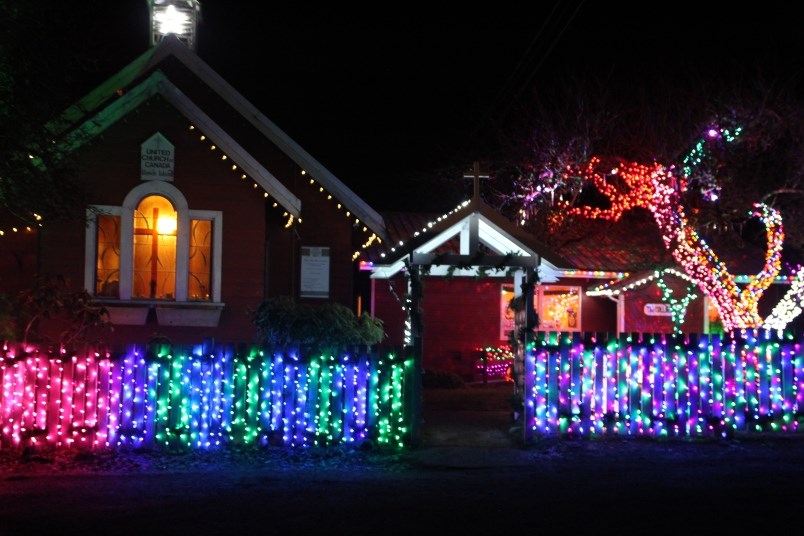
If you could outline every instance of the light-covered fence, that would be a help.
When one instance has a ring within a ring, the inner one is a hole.
[[[804,413],[804,363],[801,339],[766,331],[750,331],[732,336],[642,334],[620,335],[565,333],[538,333],[535,342],[526,354],[524,388],[525,440],[530,441],[540,436],[568,435],[581,436],[617,435],[663,437],[729,437],[737,433],[775,433],[798,432]]]
[[[69,355],[60,350],[54,353],[7,344],[0,356],[0,448],[31,446],[129,448],[211,448],[236,445],[271,445],[297,447],[371,443],[395,446],[405,444],[409,438],[411,367],[412,361],[392,351],[382,356],[367,353],[301,360],[291,353],[265,353],[259,349],[240,346],[163,348],[133,346],[120,354]]]
[[[291,447],[375,444],[401,448],[414,442],[419,377],[415,372],[412,357],[400,350],[302,359],[292,353],[268,352],[248,346],[138,347],[120,353],[77,355],[6,344],[0,354],[0,448],[38,446],[102,448],[214,448],[226,446],[284,446]],[[539,333],[525,356],[523,400],[525,443],[541,436],[729,437],[735,434],[799,432],[804,414],[804,360],[801,339],[769,332],[748,332],[738,336]]]

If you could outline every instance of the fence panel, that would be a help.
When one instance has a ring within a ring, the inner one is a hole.
[[[404,445],[410,437],[413,401],[410,396],[415,381],[412,360],[401,351],[382,356],[370,353],[302,359],[297,354],[221,345],[198,352],[192,348],[152,349],[136,347],[119,354],[70,355],[5,346],[0,358],[0,449],[41,444],[60,447],[213,448],[227,445],[304,447],[359,443],[368,440],[387,445]],[[523,396],[526,440],[539,435],[642,435],[686,437],[798,431],[804,390],[804,364],[801,340],[769,333],[751,333],[734,336],[584,335],[552,332],[538,335],[526,356]]]
[[[305,360],[292,353],[266,351],[262,349],[221,345],[198,352],[195,347],[149,348],[133,346],[127,351],[112,355],[89,352],[86,356],[41,353],[7,345],[0,356],[0,448],[26,447],[35,444],[55,447],[114,448],[214,448],[227,445],[304,447],[316,445],[355,444],[371,439],[399,446],[410,440],[412,414],[407,411],[413,368],[401,352],[382,357],[372,353],[327,356]]]
[[[570,334],[537,333],[537,347],[526,366],[525,386],[526,404],[533,406],[533,417],[525,421],[527,441],[540,435],[583,434],[643,435],[681,437],[730,436],[736,433],[765,433],[798,431],[801,418],[802,388],[804,377],[801,340],[796,341],[791,335],[750,332],[732,336],[689,334],[685,335],[627,334],[578,338]],[[582,425],[587,411],[590,425]]]

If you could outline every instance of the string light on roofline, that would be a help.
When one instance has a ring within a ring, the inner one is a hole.
[[[366,241],[361,246],[361,251],[366,249],[376,242],[381,244],[382,240],[373,231]],[[330,193],[322,186],[318,184],[318,192],[326,197],[327,202],[335,200],[334,196]],[[365,225],[361,227],[359,218],[355,218],[352,225],[356,228],[360,227],[363,233],[371,233],[370,229]],[[358,259],[362,252],[359,250],[353,253],[352,258],[353,261]],[[336,204],[335,208],[339,211],[343,209],[343,204],[336,200]],[[316,187],[316,180],[311,177],[308,184],[313,187]],[[345,211],[345,216],[350,219],[352,216],[351,211]],[[306,171],[303,168],[300,172],[301,175],[307,175]]]
[[[252,183],[252,189],[259,190],[265,200],[271,196],[267,191],[261,187],[258,182],[254,181]],[[230,171],[238,173],[241,180],[246,180],[249,176],[245,173],[240,171],[239,167],[236,164],[232,163]],[[285,228],[291,227],[294,223],[294,219],[291,217],[285,222]],[[208,142],[208,139],[204,133],[199,133],[199,141],[204,142]],[[213,151],[219,150],[215,144],[210,143],[209,149]],[[198,129],[192,123],[188,127],[188,131],[195,131]],[[227,161],[229,158],[227,154],[222,154],[221,161]],[[278,203],[274,202],[271,207],[275,208],[278,207]],[[296,223],[301,223],[301,218],[295,220]],[[289,216],[288,215],[287,211],[284,216],[285,217]]]
[[[435,225],[440,222],[465,209],[470,204],[471,200],[466,200],[447,213],[436,218],[436,223],[428,222],[422,230],[414,232],[413,237],[418,237],[420,234],[425,233]],[[407,243],[401,239],[396,246],[390,248],[390,253],[395,253],[397,249],[403,247]],[[385,258],[387,255],[386,251],[379,254],[381,258]]]
[[[0,237],[9,236],[16,234],[32,234],[36,231],[32,226],[27,226],[20,228],[15,226],[11,226],[8,230],[0,229]],[[39,224],[40,228],[43,225]]]
[[[665,274],[672,274],[693,284],[697,283],[685,273],[679,271],[672,268],[665,268],[656,271],[640,279],[631,282],[618,288],[611,288],[628,277],[628,274],[617,280],[606,283],[599,286],[586,292],[588,296],[616,296],[620,294],[643,286],[661,277]]]
[[[628,272],[607,271],[599,270],[587,270],[571,269],[569,270],[564,270],[561,274],[562,277],[573,278],[577,278],[614,279],[619,280],[630,276]]]
[[[37,230],[33,227],[27,225],[23,227],[12,226],[7,229],[0,229],[0,238],[7,235],[20,234],[33,234]],[[37,222],[36,227],[43,227],[43,218],[40,214],[36,213],[32,213],[31,215],[36,222]]]

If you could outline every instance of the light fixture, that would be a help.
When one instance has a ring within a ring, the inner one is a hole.
[[[174,34],[191,49],[194,49],[195,36],[198,24],[201,20],[201,8],[199,0],[148,0],[151,32],[151,44],[156,46],[166,35]]]
[[[163,235],[172,235],[176,233],[177,227],[177,217],[175,212],[171,215],[163,216],[159,216],[157,220],[157,230],[158,234]]]

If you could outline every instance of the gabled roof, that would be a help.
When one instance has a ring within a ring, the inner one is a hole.
[[[381,216],[266,117],[174,35],[168,35],[156,46],[150,49],[72,106],[48,127],[55,136],[68,139],[73,144],[82,144],[87,136],[92,137],[136,107],[141,102],[156,94],[162,95],[193,122],[240,167],[292,214],[299,217],[301,203],[259,160],[237,142],[238,137],[233,135],[192,99],[183,77],[175,73],[170,64],[177,62],[223,101],[266,139],[282,151],[382,240],[386,240],[385,226]]]
[[[695,281],[681,269],[677,267],[666,267],[658,266],[654,269],[644,270],[629,275],[618,280],[602,284],[598,284],[586,289],[586,293],[591,296],[615,296],[633,289],[639,288],[665,276],[667,274],[683,280],[692,285],[695,285]]]
[[[387,218],[389,231],[412,233],[407,241],[397,246],[397,242],[379,259],[374,264],[372,278],[389,278],[400,272],[405,266],[406,260],[431,267],[430,274],[456,268],[453,275],[477,275],[476,267],[491,267],[499,269],[510,267],[527,268],[538,268],[541,281],[554,281],[561,270],[574,268],[571,263],[542,244],[516,226],[476,196],[449,213],[432,221],[417,231],[411,218],[393,217]],[[501,275],[505,273],[501,270],[494,270]],[[485,272],[486,276],[496,274],[491,272]],[[392,235],[392,239],[405,240]]]
[[[154,71],[141,82],[116,100],[112,101],[89,119],[80,123],[63,138],[62,147],[67,150],[73,150],[105,130],[127,114],[134,111],[138,106],[155,95],[160,95],[173,105],[195,125],[241,169],[246,173],[290,213],[298,218],[301,208],[301,202],[272,174],[264,167],[234,139],[230,136],[208,115],[191,101],[160,71]]]
[[[552,231],[551,241],[555,250],[570,260],[581,270],[592,271],[631,273],[674,264],[672,256],[665,247],[660,233],[654,221],[643,214],[636,214],[628,212],[618,221],[602,220],[587,220],[579,219],[572,222],[571,227]]]

